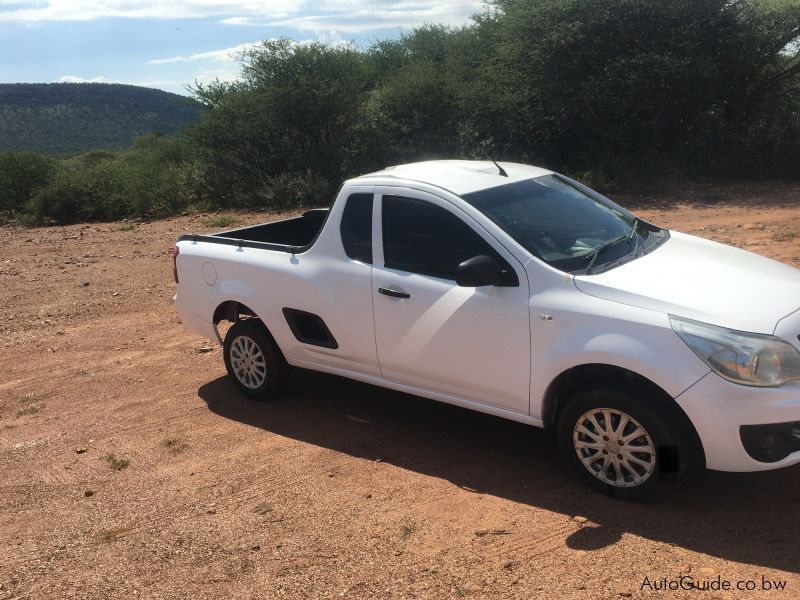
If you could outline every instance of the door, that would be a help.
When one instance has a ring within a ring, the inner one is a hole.
[[[383,379],[525,414],[529,414],[530,344],[527,277],[521,266],[501,245],[467,215],[445,200],[429,194],[403,189],[376,189],[378,198],[373,224],[375,246],[372,284],[377,353]],[[460,262],[478,255],[488,255],[499,260],[518,285],[459,287],[454,280],[454,272]]]

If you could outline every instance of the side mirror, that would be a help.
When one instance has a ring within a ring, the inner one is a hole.
[[[485,255],[479,255],[464,261],[457,266],[455,273],[455,279],[458,286],[465,287],[475,287],[495,285],[499,285],[503,283],[505,278],[503,270],[500,264],[495,259]]]

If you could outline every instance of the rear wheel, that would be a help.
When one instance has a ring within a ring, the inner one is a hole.
[[[626,392],[609,389],[605,390],[590,390],[577,393],[562,410],[558,423],[558,435],[562,452],[584,480],[597,490],[616,497],[634,499],[647,497],[666,491],[683,478],[698,471],[701,459],[689,433],[681,430],[684,426],[668,409],[657,404],[662,399],[653,399],[649,404]]]
[[[259,399],[267,399],[277,396],[288,375],[288,366],[280,350],[259,319],[247,319],[236,323],[227,332],[224,342],[224,360],[229,377],[242,392],[251,397]]]

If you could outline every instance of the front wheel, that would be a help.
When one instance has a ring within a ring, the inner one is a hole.
[[[224,360],[229,377],[244,394],[257,399],[267,399],[277,396],[288,375],[288,366],[280,350],[261,322],[255,319],[249,319],[235,323],[228,331],[224,341]]]
[[[645,498],[667,490],[688,474],[697,472],[699,459],[697,450],[691,442],[691,436],[681,430],[681,424],[667,408],[656,404],[663,399],[654,398],[648,403],[624,392],[613,390],[588,390],[576,394],[562,410],[558,423],[558,437],[563,454],[588,484],[604,493],[621,498],[632,499]]]

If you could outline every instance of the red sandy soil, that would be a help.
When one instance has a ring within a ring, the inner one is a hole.
[[[178,234],[214,230],[213,215],[196,215],[148,223],[109,223],[33,229],[0,227],[0,598],[326,598],[614,598],[649,596],[641,583],[689,574],[698,580],[754,581],[760,591],[763,579],[788,581],[786,591],[765,593],[768,598],[800,598],[800,468],[756,474],[711,474],[696,487],[649,504],[622,503],[590,492],[565,466],[549,433],[499,419],[322,374],[296,372],[282,400],[260,404],[242,397],[226,379],[220,349],[182,327],[171,304],[174,287],[168,251]],[[618,197],[618,201],[659,225],[730,243],[800,267],[800,184],[695,185],[681,194]],[[276,213],[235,214],[241,225],[280,218]],[[735,591],[709,593],[704,598],[760,597]],[[117,472],[104,456],[131,461]],[[694,591],[653,596],[698,598]]]

